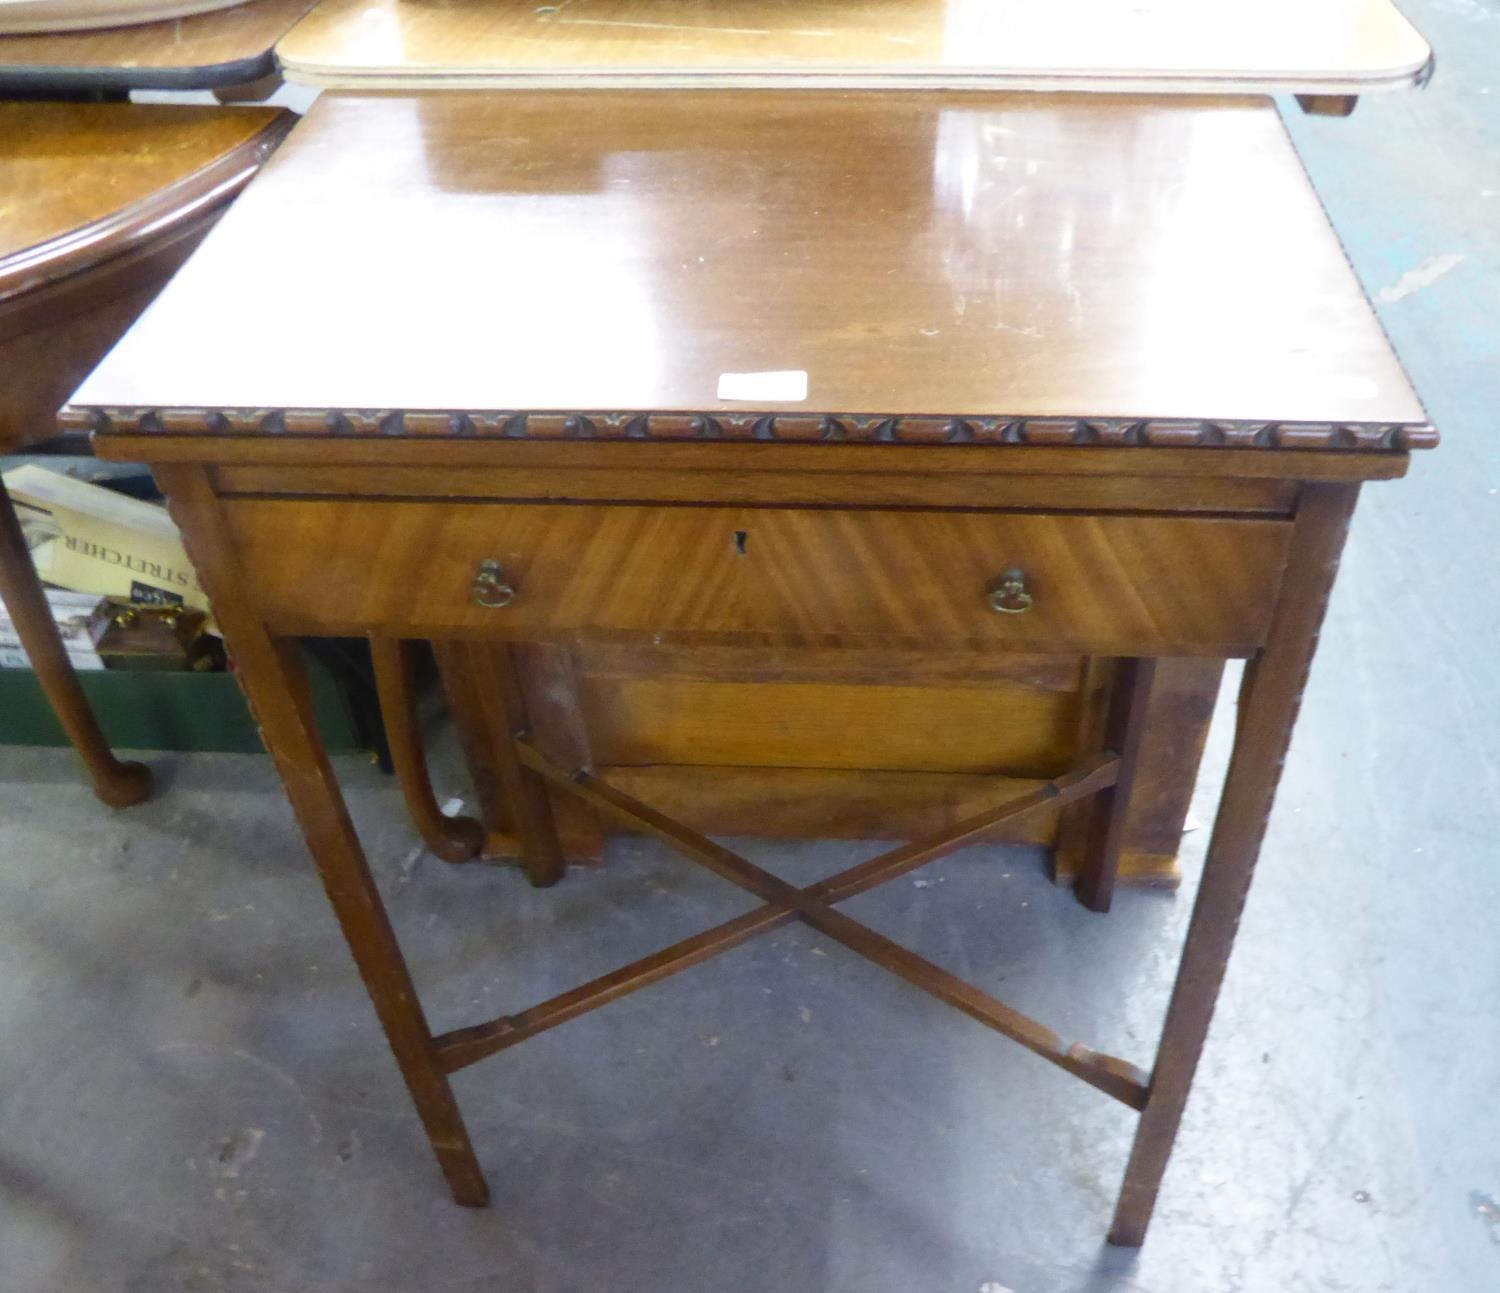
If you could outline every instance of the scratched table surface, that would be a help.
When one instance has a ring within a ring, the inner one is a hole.
[[[766,411],[1176,419],[1419,427],[1427,420],[1342,253],[1272,104],[1263,100],[1080,95],[706,91],[558,91],[324,95],[74,401],[93,406],[198,408],[743,411],[724,374],[806,373],[806,391],[754,392]]]
[[[558,81],[605,85],[684,84],[1058,88],[1356,94],[1419,83],[1430,69],[1431,53],[1424,39],[1389,0],[863,0],[705,0],[687,5],[677,0],[466,0],[324,0],[277,47],[288,80],[344,88],[505,85]]]

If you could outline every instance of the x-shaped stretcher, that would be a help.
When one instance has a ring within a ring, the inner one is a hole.
[[[434,1047],[441,1067],[450,1073],[713,957],[797,919],[1136,1110],[1144,1108],[1149,1077],[1132,1064],[1076,1044],[1067,1046],[1050,1029],[843,913],[835,905],[921,867],[1045,807],[1056,808],[1116,786],[1122,758],[1111,754],[1094,758],[1081,767],[921,841],[898,847],[801,890],[608,784],[583,768],[568,773],[526,738],[520,738],[515,747],[523,765],[626,826],[659,839],[690,860],[763,900],[764,905],[518,1013],[437,1036]]]

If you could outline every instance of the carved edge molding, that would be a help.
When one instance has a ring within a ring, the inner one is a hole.
[[[556,413],[369,410],[66,408],[59,416],[63,427],[101,434],[248,435],[494,438],[552,442],[572,440],[719,441],[1004,445],[1341,450],[1372,452],[1400,452],[1435,447],[1438,431],[1426,424],[1219,421],[850,415],[735,412],[695,413]]]

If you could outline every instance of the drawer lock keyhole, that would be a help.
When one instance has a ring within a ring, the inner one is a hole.
[[[1033,597],[1028,588],[1025,572],[1018,568],[1005,570],[991,585],[987,593],[989,605],[997,612],[1009,614],[1019,614],[1028,611],[1033,604]]]
[[[502,566],[496,559],[483,559],[479,563],[472,587],[472,600],[476,605],[489,609],[498,609],[510,605],[515,599],[515,590],[506,579]]]
[[[748,532],[744,530],[735,530],[733,534],[734,547],[737,555],[743,557],[747,555]]]

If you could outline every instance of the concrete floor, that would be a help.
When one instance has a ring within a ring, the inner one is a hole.
[[[482,1213],[450,1205],[266,761],[248,756],[156,758],[163,793],[148,807],[111,815],[81,788],[68,754],[0,749],[0,1283],[3,1293],[704,1290],[864,1293],[1293,1293],[1298,1290],[1478,1293],[1500,1289],[1499,683],[1500,459],[1492,421],[1500,384],[1500,7],[1495,0],[1406,0],[1438,51],[1439,76],[1428,91],[1368,99],[1348,122],[1291,118],[1298,145],[1446,443],[1401,482],[1367,489],[1200,1079],[1147,1246],[1137,1255],[1101,1244],[1135,1119],[1105,1099],[800,927],[776,934],[460,1075],[456,1085],[496,1198]],[[515,1008],[744,908],[738,893],[640,842],[544,895],[509,871],[448,868],[421,853],[387,783],[363,760],[341,760],[355,815],[438,1028]],[[1144,1061],[1153,1045],[1191,894],[1124,893],[1109,919],[1093,918],[1045,882],[1035,853],[979,848],[852,905],[898,939],[1092,1044]],[[862,856],[850,845],[749,846],[757,859],[801,883]],[[1199,811],[1207,818],[1224,757],[1219,723]],[[1188,835],[1183,859],[1194,878],[1206,831]],[[441,788],[460,788],[450,755]]]

